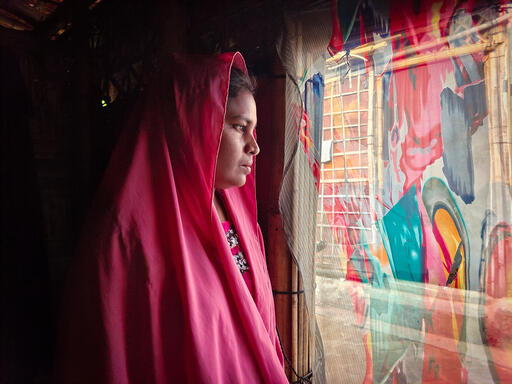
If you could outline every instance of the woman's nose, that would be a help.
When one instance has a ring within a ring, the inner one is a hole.
[[[249,140],[247,144],[247,150],[251,155],[256,156],[260,151],[260,149],[254,136],[253,135],[249,135]]]

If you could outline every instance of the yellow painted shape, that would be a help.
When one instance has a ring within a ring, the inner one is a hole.
[[[439,38],[441,37],[439,27],[439,23],[441,19],[441,16],[440,11],[443,4],[443,2],[437,2],[433,3],[431,8],[432,12],[432,18],[431,22],[432,28],[432,33],[435,37]]]
[[[504,266],[505,270],[506,288],[506,297],[512,298],[512,239],[508,236],[503,242],[501,250],[503,254]],[[512,353],[512,349],[510,352]]]
[[[370,246],[371,251],[374,256],[378,259],[380,263],[383,268],[388,268],[390,264],[389,262],[389,258],[384,246],[380,244],[378,245],[374,245]]]
[[[453,262],[457,249],[461,241],[461,237],[453,220],[448,212],[444,209],[438,209],[435,214],[434,218],[434,222],[438,229],[442,237],[449,252],[450,257]],[[461,250],[462,258],[462,262],[458,272],[457,277],[450,286],[464,289],[466,288],[465,275],[465,251],[463,247]],[[445,274],[447,279],[450,270],[445,268]]]
[[[457,320],[457,316],[454,314],[456,313],[455,310],[453,303],[453,298],[451,297],[449,297],[450,306],[451,310],[451,315],[452,325],[454,340],[458,341],[459,339],[459,328]]]

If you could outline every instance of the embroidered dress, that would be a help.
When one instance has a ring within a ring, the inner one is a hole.
[[[222,222],[222,224],[226,237],[228,243],[231,249],[231,253],[235,264],[241,273],[244,280],[249,291],[254,299],[254,290],[255,288],[249,263],[246,258],[242,250],[242,246],[239,238],[234,226],[231,222],[227,221],[226,222]]]
[[[224,230],[226,234],[226,238],[231,249],[231,252],[233,256],[234,261],[241,273],[243,274],[249,270],[249,267],[246,259],[241,249],[239,241],[238,236],[234,228],[229,221],[227,221],[222,223]]]

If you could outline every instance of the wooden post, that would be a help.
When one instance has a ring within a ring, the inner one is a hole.
[[[292,342],[294,335],[292,328],[294,321],[292,317],[293,295],[278,293],[293,291],[294,264],[287,245],[281,216],[279,210],[279,195],[284,164],[285,123],[286,113],[285,91],[286,77],[284,69],[281,65],[279,59],[275,57],[271,75],[258,77],[258,90],[256,96],[256,100],[258,111],[258,123],[257,134],[261,153],[258,157],[256,175],[259,220],[265,243],[268,269],[273,289],[276,293],[274,297],[277,326],[284,352],[288,359],[292,359],[293,353]],[[289,379],[296,380],[291,370],[285,362],[286,373]]]

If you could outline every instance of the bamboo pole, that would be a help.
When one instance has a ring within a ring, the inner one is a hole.
[[[309,321],[308,311],[305,302],[305,297],[302,293],[301,298],[302,302],[303,322],[302,326],[301,326],[303,334],[302,361],[302,376],[306,375],[310,370],[311,368],[309,364],[309,334],[310,336]],[[303,286],[301,283],[300,288],[301,290],[305,288]]]
[[[293,368],[297,373],[298,369],[298,328],[298,295],[293,295],[293,294],[288,296],[291,298],[291,354],[290,358],[292,363]],[[298,291],[298,286],[299,272],[296,263],[292,261],[291,274],[291,291],[295,292]]]
[[[302,334],[301,357],[301,361],[302,367],[300,373],[303,376],[307,375],[310,371],[311,367],[309,364],[309,338],[310,332],[309,323],[309,313],[308,309],[306,305],[306,299],[304,294],[301,294],[299,298],[302,315],[302,320],[300,326]],[[304,287],[301,283],[300,290],[304,290]]]
[[[292,270],[292,260],[287,247],[280,214],[273,214],[269,219],[268,250],[272,253],[269,258],[269,272],[272,284],[274,290],[280,292],[287,292],[292,290],[292,281],[290,273]],[[292,295],[284,294],[275,294],[274,299],[276,314],[276,323],[280,338],[284,354],[288,357],[292,355],[292,344],[293,334],[291,330],[293,322],[292,315]],[[292,378],[293,375],[289,367],[285,363],[285,367],[288,378]]]
[[[433,62],[445,60],[457,56],[461,56],[475,53],[477,52],[494,50],[496,48],[496,44],[482,43],[474,43],[476,44],[467,45],[460,47],[448,48],[435,52],[417,55],[405,58],[404,60],[394,61],[386,68],[386,71],[392,71],[402,69]],[[403,56],[404,55],[400,55],[396,57]]]
[[[383,189],[384,178],[383,163],[382,159],[383,157],[383,128],[384,130],[383,121],[383,82],[381,76],[374,77],[374,85],[375,103],[374,109],[375,113],[374,126],[375,137],[374,142],[374,153],[377,159],[376,163],[377,193],[380,194]]]
[[[489,29],[503,23],[510,21],[511,17],[512,16],[507,13],[498,18],[466,30],[459,33],[441,38],[405,49],[394,56],[395,59],[404,56],[414,54],[419,51],[432,49],[440,45],[444,45],[452,41],[463,38],[471,34],[480,32],[484,30]],[[384,47],[391,41],[400,37],[400,33],[378,41],[365,44],[351,50],[349,53],[360,56],[373,53],[377,49]],[[345,55],[345,52],[341,52],[326,60],[327,66],[337,64],[341,58]],[[426,27],[418,30],[418,32],[432,32],[434,27]]]
[[[490,206],[499,216],[511,214],[502,205],[503,194],[499,189],[500,184],[510,186],[512,182],[512,168],[511,164],[512,144],[510,122],[510,93],[509,89],[510,77],[508,44],[502,44],[507,41],[506,28],[501,27],[495,30],[491,37],[498,47],[489,53],[488,59],[484,65],[488,106],[488,116],[489,120],[488,131],[490,158]],[[492,268],[488,272],[498,276],[491,276],[491,281],[506,281],[506,268]],[[505,265],[504,252],[498,252],[499,259],[494,261],[499,265]],[[492,295],[492,291],[486,293]]]
[[[501,182],[507,184],[512,184],[512,172],[511,159],[512,149],[510,125],[510,96],[507,79],[509,81],[508,48],[508,44],[501,44],[507,40],[506,35],[506,31],[497,31],[492,37],[498,47],[490,53],[485,66],[486,78],[490,80],[487,89],[487,95],[489,106],[489,141],[491,156],[491,183]]]
[[[305,324],[304,328],[306,336],[305,349],[305,374],[306,374],[311,371],[312,367],[310,363],[310,347],[309,349],[311,331],[310,326],[311,322],[309,316],[311,312],[306,306],[305,311]]]
[[[298,342],[297,371],[301,377],[304,373],[304,366],[303,362],[304,350],[304,327],[303,329],[304,321],[304,294],[297,294],[297,300],[298,304],[297,308],[298,312],[298,335],[297,333]],[[298,291],[302,290],[302,280],[299,275],[298,284]]]

